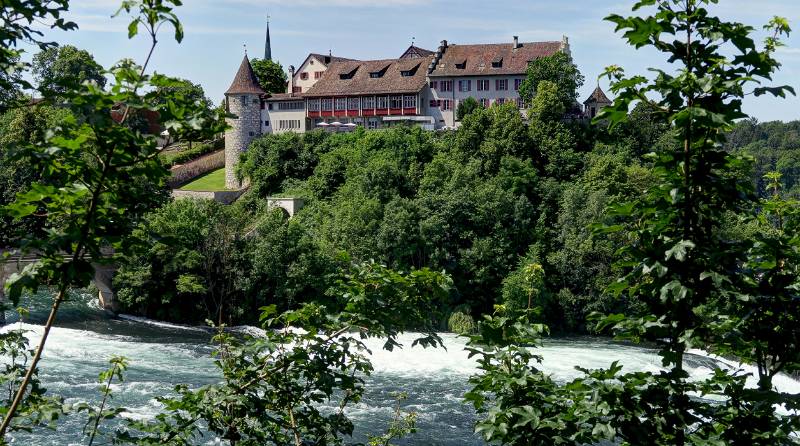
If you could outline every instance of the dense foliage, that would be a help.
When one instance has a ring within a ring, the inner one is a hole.
[[[570,111],[577,103],[578,91],[583,84],[585,79],[574,63],[570,53],[560,51],[550,56],[541,57],[529,65],[526,78],[520,86],[519,94],[526,103],[530,103],[539,92],[541,88],[540,83],[544,81],[555,85],[557,101],[565,110]]]
[[[37,90],[45,97],[60,96],[70,89],[84,82],[93,82],[101,89],[105,87],[107,81],[103,67],[98,64],[90,53],[70,45],[54,47],[48,47],[34,56],[32,63],[31,71],[37,84]]]
[[[62,104],[72,112],[40,137],[21,141],[11,154],[12,159],[29,160],[41,177],[26,185],[12,203],[2,208],[2,215],[22,222],[35,217],[46,219],[47,232],[22,234],[14,240],[13,246],[27,253],[33,252],[40,258],[36,263],[4,284],[12,304],[17,305],[23,289],[35,291],[40,286],[51,285],[56,288],[52,306],[40,340],[17,384],[2,408],[3,420],[0,426],[0,441],[5,441],[7,432],[26,428],[24,415],[33,410],[53,411],[50,407],[39,407],[36,389],[30,392],[49,333],[69,288],[87,286],[94,274],[92,263],[106,262],[108,247],[123,252],[130,245],[126,238],[142,215],[158,204],[158,195],[151,191],[160,187],[167,172],[158,159],[155,136],[142,133],[126,125],[127,116],[142,111],[155,112],[162,124],[177,136],[203,129],[212,134],[220,131],[222,123],[217,116],[194,108],[179,95],[161,104],[156,101],[154,89],[161,86],[174,85],[175,81],[163,75],[147,75],[145,71],[156,42],[157,29],[163,24],[171,24],[178,42],[183,38],[183,30],[172,9],[180,0],[148,0],[143,2],[125,1],[119,12],[132,13],[134,17],[128,28],[131,38],[141,29],[150,36],[150,53],[141,67],[126,59],[107,73],[114,81],[106,91],[95,83],[70,84],[61,94]],[[64,23],[58,17],[66,8],[66,2],[23,2],[3,6],[3,21],[10,21],[0,34],[0,66],[6,68],[20,52],[12,49],[37,32],[29,28],[33,18],[56,19],[56,25]],[[111,108],[121,104],[124,111],[120,120],[112,117]]]
[[[615,256],[620,272],[608,292],[638,301],[638,306],[624,313],[595,317],[599,329],[609,328],[621,339],[657,343],[664,371],[624,372],[616,361],[606,370],[583,370],[584,376],[560,386],[536,368],[537,357],[531,350],[547,329],[532,323],[531,300],[521,313],[498,305],[494,315],[486,317],[472,343],[473,354],[478,355],[481,373],[472,379],[474,390],[467,395],[483,415],[476,428],[488,439],[504,444],[591,444],[602,440],[633,444],[675,445],[698,444],[797,444],[797,395],[777,392],[772,379],[782,371],[794,372],[800,365],[796,316],[800,310],[797,297],[800,270],[797,265],[798,240],[785,231],[792,226],[797,204],[779,196],[780,173],[766,176],[773,198],[755,202],[747,176],[748,159],[725,151],[723,145],[735,119],[744,118],[741,100],[752,83],[756,94],[783,96],[794,91],[788,86],[763,86],[780,65],[772,56],[790,30],[784,19],[775,18],[765,27],[770,34],[761,48],[751,39],[752,27],[720,20],[706,9],[714,0],[638,1],[633,9],[645,17],[608,16],[633,47],[653,46],[678,66],[674,74],[658,70],[653,80],[643,76],[626,77],[620,67],[607,68],[617,99],[599,117],[615,123],[628,121],[631,104],[641,101],[656,121],[670,123],[672,144],[658,144],[650,159],[651,179],[636,197],[612,200],[608,214],[613,219],[600,226],[597,235],[615,234],[628,239]],[[716,368],[708,379],[689,376],[683,363],[689,349],[699,345],[756,364],[755,387],[740,367]],[[755,211],[761,234],[738,239],[728,226],[732,215],[751,220]],[[529,289],[539,289],[524,279]],[[776,410],[780,404],[789,414]]]
[[[257,79],[262,89],[268,93],[285,93],[287,88],[288,77],[281,64],[271,60],[253,58],[250,62]]]

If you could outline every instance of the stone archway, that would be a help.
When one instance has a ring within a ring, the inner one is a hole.
[[[304,200],[300,198],[295,198],[287,197],[283,198],[279,197],[267,197],[267,205],[268,209],[281,208],[287,213],[289,218],[292,218],[304,205]]]

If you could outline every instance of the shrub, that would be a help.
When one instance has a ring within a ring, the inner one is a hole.
[[[468,309],[461,309],[453,312],[448,319],[448,330],[454,333],[462,335],[471,334],[475,333],[477,326],[472,316],[468,313]]]

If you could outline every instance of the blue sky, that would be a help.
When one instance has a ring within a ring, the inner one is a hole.
[[[186,29],[186,39],[178,46],[168,33],[163,34],[151,65],[156,71],[189,79],[202,85],[210,98],[218,103],[233,77],[242,57],[245,43],[251,57],[262,57],[266,17],[270,14],[273,58],[285,65],[299,65],[310,51],[363,59],[399,57],[415,37],[418,46],[435,50],[442,38],[454,43],[479,43],[510,42],[513,35],[519,35],[521,41],[558,40],[565,34],[569,37],[575,61],[587,80],[580,97],[588,97],[605,65],[618,64],[629,73],[645,73],[648,66],[663,66],[662,58],[654,52],[629,48],[613,31],[613,24],[601,20],[610,13],[626,14],[634,2],[618,0],[504,0],[186,0],[177,11]],[[69,16],[81,29],[71,32],[46,32],[46,37],[64,44],[72,44],[89,51],[106,67],[126,56],[142,61],[147,50],[144,37],[127,40],[125,17],[110,18],[120,0],[73,0]],[[800,94],[800,0],[722,0],[713,10],[723,17],[760,27],[774,15],[786,16],[797,31],[778,55],[784,66],[774,81],[794,86]],[[800,99],[747,98],[745,110],[762,121],[800,119]]]

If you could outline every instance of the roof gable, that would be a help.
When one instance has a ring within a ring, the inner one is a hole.
[[[584,101],[584,105],[594,102],[599,103],[604,103],[609,104],[612,102],[606,95],[602,89],[598,85],[589,97]]]
[[[400,57],[400,59],[407,59],[422,58],[433,55],[436,53],[432,51],[418,47],[412,44]]]

